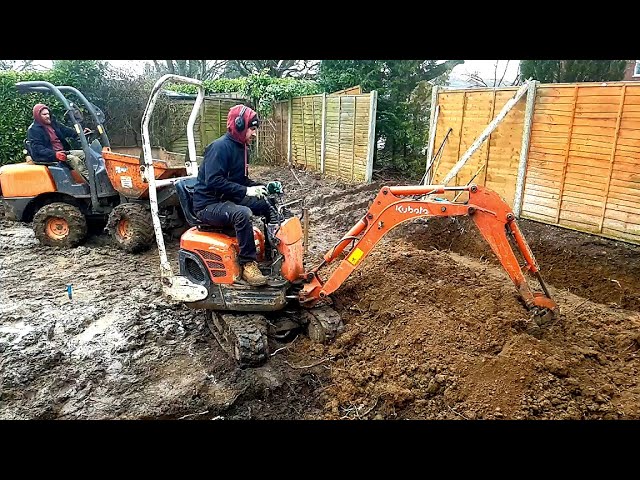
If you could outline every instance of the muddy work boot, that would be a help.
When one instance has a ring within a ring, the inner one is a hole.
[[[262,274],[256,262],[254,261],[248,263],[244,265],[243,269],[242,278],[252,286],[261,286],[267,284],[268,278]]]

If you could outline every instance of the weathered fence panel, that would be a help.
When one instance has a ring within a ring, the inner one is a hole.
[[[313,96],[305,96],[293,98],[291,102],[291,149],[292,155],[291,160],[293,164],[299,166],[317,171],[321,171],[322,119],[322,107],[323,97],[317,95]]]
[[[640,244],[640,85],[632,82],[613,82],[609,83],[537,84],[535,91],[535,100],[528,139],[523,138],[526,96],[518,102],[478,151],[474,153],[452,183],[465,184],[481,169],[473,182],[496,190],[522,217],[616,239]],[[482,130],[516,91],[516,87],[496,89],[446,90],[438,94],[439,113],[436,126],[435,150],[449,129],[453,129],[434,169],[433,184],[443,178]],[[516,188],[520,152],[523,144],[527,144],[525,177],[521,195],[517,195]]]
[[[194,127],[194,138],[198,154],[202,154],[204,149],[209,143],[225,133],[227,117],[230,108],[235,105],[247,103],[245,98],[225,96],[224,97],[206,96],[203,101],[200,114],[197,118]],[[173,139],[169,145],[169,150],[180,153],[187,153],[187,146],[186,125],[193,106],[193,98],[171,100],[175,105],[174,109],[175,115],[171,122],[171,126],[173,133]]]
[[[353,182],[370,182],[372,177],[377,95],[376,91],[365,94],[314,95],[297,97],[285,102],[277,102],[269,118],[263,118],[258,133],[257,141],[251,150],[263,163],[291,165],[320,172],[330,176]],[[243,99],[205,97],[201,114],[196,121],[195,128],[196,151],[202,152],[205,146],[225,132],[228,110],[234,105],[247,102]],[[172,100],[177,105],[174,109],[176,117],[184,114],[184,119],[173,119],[172,124],[181,126],[172,135],[169,150],[180,153],[187,153],[187,143],[185,127],[193,103],[192,99]]]
[[[330,175],[354,181],[365,181],[367,165],[367,149],[369,138],[369,95],[340,95],[326,97],[325,157],[324,166],[324,173]]]
[[[267,146],[264,142],[258,151],[261,158],[278,158],[278,163],[291,165],[320,172],[330,176],[356,182],[371,182],[373,157],[373,143],[375,139],[375,118],[377,99],[377,92],[372,92],[365,94],[315,95],[298,97],[276,104],[272,118],[273,122],[268,131],[259,129],[259,140],[263,136],[271,136],[274,131],[280,150],[275,156],[266,151]]]

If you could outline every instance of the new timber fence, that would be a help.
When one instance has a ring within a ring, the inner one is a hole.
[[[545,84],[532,81],[532,85],[451,180],[450,184],[464,185],[470,181],[497,191],[520,217],[633,243],[640,244],[640,84],[632,82]],[[431,150],[438,150],[445,138],[439,158],[435,159],[430,179],[433,184],[441,183],[463,155],[517,91],[518,87],[436,91],[434,96],[438,111],[433,120]]]

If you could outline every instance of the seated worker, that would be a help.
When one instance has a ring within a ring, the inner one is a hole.
[[[257,255],[251,218],[252,214],[263,216],[270,222],[269,204],[265,199],[267,192],[265,185],[252,181],[248,176],[248,146],[256,136],[256,131],[260,123],[257,113],[249,107],[242,105],[237,105],[230,108],[227,120],[227,132],[209,144],[204,151],[204,157],[198,173],[193,195],[193,209],[198,219],[204,223],[220,227],[231,226],[235,228],[239,246],[239,263],[242,270],[242,279],[254,286],[266,285],[268,278],[261,273],[257,263]],[[267,185],[272,191],[281,191],[281,183],[271,182]]]
[[[27,130],[27,136],[30,146],[32,161],[37,162],[53,162],[58,161],[65,162],[73,169],[79,172],[85,180],[88,180],[88,170],[85,163],[85,154],[83,150],[72,150],[66,138],[78,138],[75,130],[59,123],[51,113],[49,107],[40,103],[33,106],[33,116],[34,120]],[[84,134],[91,133],[90,129],[85,127]]]

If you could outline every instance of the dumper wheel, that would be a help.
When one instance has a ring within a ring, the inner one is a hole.
[[[149,248],[152,244],[154,240],[154,231],[151,214],[143,205],[134,203],[124,203],[115,207],[110,214],[107,223],[107,228],[115,243],[122,249],[130,253],[135,253],[143,251]]]
[[[86,218],[79,208],[70,204],[62,202],[54,202],[41,207],[36,213],[33,219],[33,229],[36,237],[41,244],[55,247],[68,248],[74,247],[83,241],[87,233],[87,223]]]

